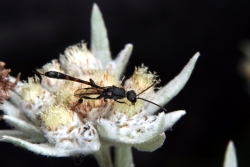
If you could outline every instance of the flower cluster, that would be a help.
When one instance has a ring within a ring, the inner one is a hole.
[[[92,14],[91,25],[92,34],[91,53],[87,48],[84,42],[68,47],[58,60],[53,60],[37,71],[42,74],[42,79],[36,76],[28,79],[28,82],[18,82],[14,92],[11,95],[10,101],[4,101],[3,108],[5,114],[3,118],[6,122],[15,128],[14,130],[0,130],[1,141],[10,142],[14,144],[25,148],[38,154],[61,157],[79,155],[94,154],[99,162],[103,166],[112,166],[109,149],[111,146],[115,146],[115,162],[116,166],[133,166],[131,151],[131,147],[145,151],[154,151],[162,145],[165,139],[165,131],[172,127],[186,112],[182,110],[168,113],[162,112],[156,114],[156,110],[162,109],[158,106],[148,102],[149,101],[160,105],[164,105],[168,102],[183,88],[189,77],[199,56],[199,52],[195,54],[181,72],[171,81],[160,90],[155,91],[155,82],[158,83],[156,74],[148,71],[148,68],[143,65],[135,68],[133,76],[126,80],[123,86],[122,74],[124,70],[132,51],[133,46],[129,44],[120,52],[116,59],[112,60],[109,49],[109,44],[107,36],[107,32],[98,7],[94,5]],[[93,100],[89,98],[95,98],[100,94],[100,90],[94,88],[88,85],[64,79],[60,79],[50,78],[44,75],[48,71],[55,71],[69,75],[76,78],[94,83],[100,87],[113,86],[124,89],[127,92],[132,90],[139,94],[137,101],[133,104],[126,98],[117,100],[101,98]],[[88,100],[84,95],[88,95]],[[84,100],[80,103],[82,97]]]

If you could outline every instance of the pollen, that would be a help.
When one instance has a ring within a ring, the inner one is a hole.
[[[53,60],[49,63],[47,63],[47,64],[43,66],[43,70],[46,71],[60,71],[61,73],[60,65],[58,61],[58,60],[55,59]]]
[[[35,78],[28,78],[28,82],[26,83],[24,83],[24,85],[21,90],[20,93],[21,97],[22,95],[23,100],[31,103],[34,103],[34,99],[36,99],[38,97],[43,95],[43,91],[42,87],[39,82],[39,80],[36,76]]]
[[[114,72],[113,70],[104,70],[106,71],[100,70],[96,70],[93,74],[93,76],[91,77],[95,82],[97,85],[102,86],[110,86],[114,85],[118,87],[121,86],[119,80],[115,77]]]
[[[136,67],[134,72],[132,76],[132,80],[134,89],[138,89],[136,90],[140,92],[146,89],[156,81],[157,74],[156,76],[155,73],[148,72],[148,68],[143,65],[140,67]]]
[[[70,81],[63,81],[65,82],[58,87],[60,88],[56,91],[55,95],[57,96],[55,96],[57,104],[64,104],[65,106],[72,107],[73,103],[79,99],[74,96],[74,91],[78,89],[78,87],[73,85],[75,84]],[[80,85],[79,83],[78,85]]]
[[[144,102],[140,100],[136,100],[138,101],[134,104],[131,103],[131,102],[124,98],[123,100],[119,100],[125,103],[120,103],[116,102],[114,105],[114,106],[113,110],[112,110],[114,114],[121,113],[122,113],[128,117],[126,118],[131,118],[135,115],[141,112],[141,110],[143,106]]]
[[[134,72],[132,76],[129,80],[127,80],[124,87],[126,91],[126,92],[130,90],[134,90],[138,96],[146,99],[153,93],[154,88],[153,84],[158,82],[156,79],[157,76],[155,74],[148,71],[148,68],[143,65],[140,67],[136,67]],[[137,101],[133,104],[128,100],[125,98],[119,101],[123,102],[121,103],[115,103],[113,110],[115,114],[118,112],[125,114],[128,118],[130,118],[139,113],[142,111],[145,101],[141,100],[142,99],[137,99]],[[148,87],[153,86],[150,88]]]
[[[73,123],[74,119],[73,118],[73,111],[72,111],[66,107],[65,107],[62,105],[58,105],[56,106],[51,106],[46,109],[40,116],[42,123],[42,125],[48,129],[48,130],[55,131],[62,126],[71,127]]]

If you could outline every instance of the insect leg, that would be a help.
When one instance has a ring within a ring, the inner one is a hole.
[[[83,88],[86,90],[93,89],[97,89],[93,87],[89,87],[87,88]]]
[[[125,84],[126,78],[127,77],[123,76],[121,84],[122,88]]]
[[[86,99],[90,99],[94,100],[101,99],[97,97],[94,98],[86,96],[82,96],[81,99],[84,99],[82,98]]]
[[[121,101],[116,100],[113,100],[119,103],[126,103]]]
[[[127,104],[128,106],[132,106],[130,105],[125,102],[119,101],[115,99],[113,100],[115,101],[122,104],[123,103]]]
[[[83,99],[88,99],[97,100],[99,98],[93,98],[86,96],[81,96],[78,101],[78,102],[74,107],[78,106],[77,105],[82,103],[83,101]]]

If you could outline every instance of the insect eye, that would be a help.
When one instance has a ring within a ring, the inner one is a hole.
[[[126,95],[128,100],[133,103],[135,103],[137,99],[136,97],[136,93],[132,90],[130,91],[128,91]]]

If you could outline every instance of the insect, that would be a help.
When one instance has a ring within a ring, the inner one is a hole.
[[[155,83],[154,83],[144,90],[137,94],[136,94],[134,90],[124,91],[126,90],[122,87],[112,86],[107,86],[103,87],[99,86],[90,78],[89,81],[82,80],[78,78],[76,78],[66,74],[54,71],[50,71],[46,72],[43,74],[37,71],[34,71],[35,74],[43,75],[50,78],[68,80],[85,84],[90,86],[91,87],[79,89],[74,92],[74,96],[79,97],[78,104],[82,103],[84,98],[85,99],[91,99],[95,100],[103,98],[106,102],[106,99],[112,99],[117,102],[120,103],[126,103],[122,101],[119,101],[119,99],[127,98],[127,100],[131,102],[134,105],[136,103],[137,99],[140,99],[153,104],[159,107],[165,111],[167,111],[165,108],[153,102],[143,98],[139,97],[138,96],[149,89],[155,85]],[[97,95],[97,97],[89,97],[92,95]]]

